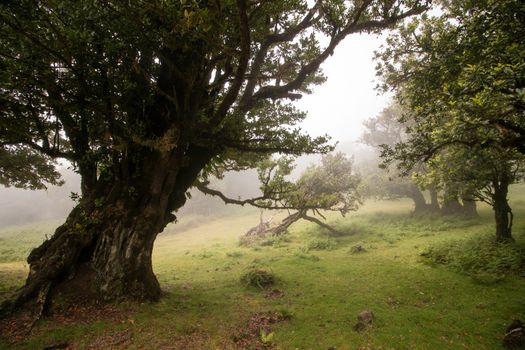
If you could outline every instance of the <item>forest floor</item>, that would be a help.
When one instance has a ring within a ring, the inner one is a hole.
[[[327,220],[347,235],[334,237],[310,223],[296,223],[282,239],[271,239],[252,247],[239,247],[239,237],[258,222],[259,212],[252,210],[237,210],[236,215],[219,218],[186,217],[178,224],[169,226],[157,239],[154,254],[154,269],[165,292],[159,303],[108,305],[92,310],[71,307],[40,321],[29,333],[19,324],[4,324],[0,338],[0,349],[40,349],[54,345],[58,348],[79,349],[349,349],[500,349],[505,330],[514,318],[525,319],[525,271],[479,277],[442,265],[430,264],[422,255],[429,247],[492,236],[494,229],[492,209],[480,206],[481,218],[474,220],[434,217],[411,217],[411,204],[406,201],[371,201],[358,211],[344,218],[329,216]],[[0,300],[5,298],[23,283],[27,270],[24,259],[30,248],[40,243],[58,222],[25,225],[0,229]],[[525,244],[525,191],[521,188],[512,195],[515,215],[514,233],[519,246]],[[241,276],[255,267],[275,274],[277,284],[267,289],[248,287],[241,282]],[[371,310],[375,316],[372,325],[359,332],[353,329],[362,310]],[[479,256],[474,247],[470,253],[476,260]]]

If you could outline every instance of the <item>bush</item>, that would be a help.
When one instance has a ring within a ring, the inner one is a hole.
[[[263,289],[267,288],[275,284],[276,279],[273,273],[263,268],[259,267],[254,267],[241,276],[241,282],[247,286]]]
[[[430,262],[448,266],[454,270],[471,276],[479,282],[488,283],[493,283],[502,280],[509,274],[516,274],[525,272],[525,249],[517,244],[513,243],[501,243],[496,241],[494,237],[490,236],[483,236],[469,239],[452,241],[431,246],[424,252],[420,254]]]

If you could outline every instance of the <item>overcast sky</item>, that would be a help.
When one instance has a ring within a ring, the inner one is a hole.
[[[296,105],[308,112],[308,117],[302,126],[310,135],[315,136],[326,134],[330,135],[334,141],[353,141],[358,139],[362,131],[362,121],[376,115],[384,108],[388,101],[388,97],[377,93],[374,89],[377,82],[375,75],[375,64],[372,59],[374,50],[378,49],[385,38],[374,35],[363,35],[351,35],[338,46],[333,56],[328,58],[322,67],[328,79],[326,83],[315,88],[313,94],[304,96]]]

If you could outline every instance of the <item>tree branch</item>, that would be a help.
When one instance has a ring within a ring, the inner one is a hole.
[[[246,105],[253,95],[256,85],[257,79],[269,48],[274,45],[280,42],[290,41],[294,39],[297,34],[309,27],[316,22],[319,17],[314,18],[315,13],[318,11],[319,6],[323,1],[318,1],[308,12],[306,16],[302,19],[300,23],[293,27],[282,33],[268,35],[264,41],[261,44],[260,48],[255,57],[249,74],[249,78],[247,84],[240,102],[241,110],[243,105]]]
[[[285,98],[290,92],[300,89],[307,77],[314,73],[327,58],[332,55],[337,45],[349,34],[361,32],[368,32],[376,29],[388,27],[394,24],[400,20],[413,15],[422,13],[429,8],[426,6],[417,6],[398,15],[389,17],[379,21],[375,20],[366,21],[359,23],[359,20],[372,1],[367,1],[360,7],[351,23],[340,31],[334,31],[329,44],[319,55],[307,64],[302,67],[293,80],[284,85],[275,85],[262,87],[250,97],[250,96],[245,97],[241,110],[246,111],[253,107],[257,100]]]
[[[237,69],[232,83],[223,100],[212,118],[211,123],[213,127],[217,126],[223,120],[232,104],[234,103],[243,84],[250,57],[250,30],[247,15],[246,0],[237,0],[237,6],[239,13],[240,49],[241,47],[241,52]]]
[[[273,199],[263,196],[252,198],[240,200],[231,198],[225,195],[221,192],[217,190],[207,187],[207,183],[198,181],[194,185],[198,190],[207,195],[210,195],[218,197],[226,204],[232,204],[239,205],[243,206],[247,204],[251,206],[263,209],[274,210],[284,210],[289,209],[293,210],[304,209],[306,210],[315,209],[315,207],[307,206],[300,208],[288,205],[265,205],[258,202],[264,200],[272,200],[277,201],[277,199]]]
[[[335,229],[329,225],[321,221],[314,217],[309,216],[304,213],[301,217],[306,220],[310,221],[328,230],[332,233],[336,235],[340,236],[344,235],[344,233]]]

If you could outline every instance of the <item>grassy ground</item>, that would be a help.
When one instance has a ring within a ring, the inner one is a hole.
[[[271,311],[292,316],[289,320],[273,324],[270,336],[264,337],[277,349],[430,349],[499,349],[506,326],[515,318],[525,318],[525,277],[511,274],[498,283],[486,284],[442,266],[433,266],[423,262],[419,254],[431,245],[456,239],[489,235],[493,232],[492,211],[486,207],[480,208],[481,218],[477,221],[434,218],[413,218],[409,216],[410,202],[373,202],[344,219],[329,217],[330,221],[349,234],[343,237],[331,237],[310,223],[298,223],[290,230],[288,238],[267,246],[239,247],[237,238],[258,221],[258,212],[247,210],[235,216],[205,222],[202,218],[188,218],[177,225],[169,226],[157,240],[154,253],[154,268],[166,295],[158,304],[120,305],[123,316],[94,322],[67,324],[48,320],[40,322],[30,336],[15,343],[0,340],[0,348],[39,349],[53,341],[67,341],[74,349],[93,348],[166,349],[236,349],[235,342],[254,314]],[[0,230],[0,293],[6,293],[22,283],[27,269],[20,259],[56,222],[44,225]],[[265,291],[246,287],[240,281],[240,276],[254,266],[269,270],[277,276],[278,297],[269,297]],[[514,233],[519,243],[525,241],[525,192],[521,188],[513,193],[513,205],[516,216]],[[371,309],[376,317],[373,327],[360,333],[353,330],[357,314],[364,309]],[[120,334],[130,335],[126,343],[109,342]],[[362,245],[367,251],[355,255],[350,248],[356,245]]]

